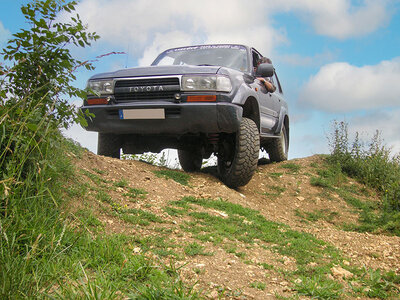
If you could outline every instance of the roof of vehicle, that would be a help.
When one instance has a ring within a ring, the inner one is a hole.
[[[235,47],[242,47],[247,49],[251,49],[248,46],[240,44],[232,44],[226,43],[224,44],[203,44],[186,46],[178,47],[171,48],[164,51],[161,53],[166,52],[180,50],[184,50],[205,49],[210,48],[208,49],[216,48]]]

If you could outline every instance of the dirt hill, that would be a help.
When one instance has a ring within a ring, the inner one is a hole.
[[[75,158],[82,189],[87,191],[86,195],[71,203],[71,211],[78,216],[88,212],[96,221],[86,223],[86,229],[94,234],[122,234],[138,237],[132,248],[132,255],[143,253],[165,263],[172,260],[179,266],[183,279],[209,298],[260,299],[294,296],[298,293],[317,296],[323,294],[327,298],[367,298],[384,289],[380,283],[389,283],[392,291],[399,287],[398,282],[388,280],[383,274],[400,273],[400,237],[342,230],[358,223],[360,212],[352,203],[356,200],[360,203],[370,203],[378,200],[374,193],[363,186],[347,178],[340,180],[338,186],[325,186],[317,181],[324,168],[324,159],[320,155],[276,164],[260,165],[250,184],[236,190],[228,188],[213,175],[213,168],[189,175],[183,172],[154,166],[142,162],[111,159],[85,152],[81,158]],[[80,226],[77,216],[76,226]],[[373,279],[374,274],[380,278]]]

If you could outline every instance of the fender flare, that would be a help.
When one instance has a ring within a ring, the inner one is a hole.
[[[278,124],[274,133],[276,134],[280,134],[281,131],[283,126],[284,121],[286,116],[288,116],[288,112],[286,107],[282,107],[280,111]],[[288,127],[287,129],[289,129]]]

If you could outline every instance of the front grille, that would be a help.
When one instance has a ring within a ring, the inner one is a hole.
[[[131,102],[134,101],[159,100],[170,101],[174,101],[174,97],[176,93],[180,91],[180,87],[179,78],[175,77],[167,77],[165,78],[146,78],[138,79],[120,80],[116,81],[115,86],[115,99],[117,103]]]

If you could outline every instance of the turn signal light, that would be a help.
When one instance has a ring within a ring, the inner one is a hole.
[[[90,98],[92,99],[87,99],[88,106],[89,105],[95,105],[108,104],[108,99],[106,98]]]
[[[187,102],[215,102],[216,100],[216,95],[190,95],[192,96],[187,96]]]

